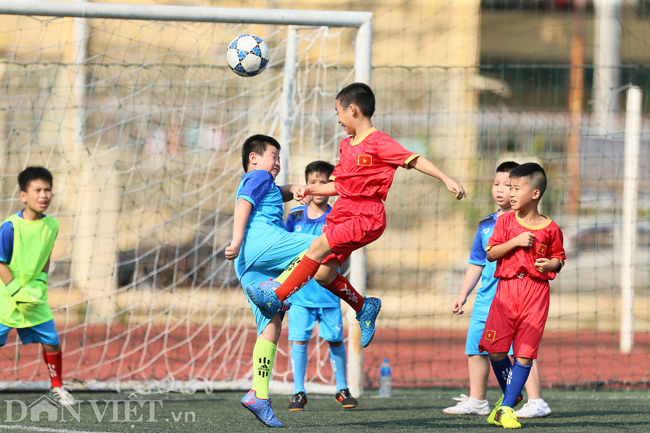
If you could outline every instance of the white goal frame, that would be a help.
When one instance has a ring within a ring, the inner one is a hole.
[[[219,23],[347,27],[358,28],[355,43],[355,82],[371,83],[372,34],[372,12],[299,10],[258,9],[132,4],[90,3],[80,0],[72,2],[33,0],[0,0],[0,14],[75,18],[74,28],[75,34],[84,35],[88,32],[87,19],[109,19]],[[282,163],[287,167],[292,122],[291,103],[295,75],[296,43],[296,31],[289,27],[280,115],[280,142],[285,150]],[[159,388],[169,391],[191,392],[199,390],[240,389],[242,384],[217,382],[148,384],[135,383],[78,384],[73,388],[91,390],[133,390]],[[348,309],[349,329],[348,360],[348,384],[352,394],[360,397],[363,393],[363,351],[360,344],[360,332],[352,309]],[[351,257],[350,278],[351,284],[363,295],[366,290],[366,254],[364,248],[353,253]],[[13,382],[0,382],[0,390],[48,388],[49,384],[36,382],[29,384]],[[83,68],[86,54],[85,37],[77,49],[74,63],[78,69]],[[76,73],[74,86],[75,98],[79,102],[83,96],[84,74]],[[76,136],[83,141],[83,113],[77,112]],[[281,183],[286,179],[285,174],[277,180]]]

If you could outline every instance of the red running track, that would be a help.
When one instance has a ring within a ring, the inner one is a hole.
[[[133,380],[206,378],[212,380],[234,380],[244,377],[250,370],[255,334],[253,329],[194,327],[183,326],[166,332],[164,327],[142,326],[129,328],[96,326],[69,330],[62,334],[64,347],[64,380]],[[633,352],[627,355],[620,354],[618,334],[590,331],[574,332],[546,332],[540,351],[540,366],[544,387],[580,386],[643,387],[650,385],[650,333],[636,334]],[[365,350],[365,382],[367,387],[378,387],[379,365],[384,357],[391,361],[394,387],[466,387],[468,378],[465,348],[465,331],[409,330],[379,329],[372,344]],[[21,346],[17,344],[17,335],[12,331],[5,347],[0,350],[0,369],[3,381],[33,381],[48,380],[46,369],[42,362],[38,345]],[[274,368],[276,373],[291,380],[289,350],[285,329]],[[324,344],[325,355],[321,362],[320,376],[331,381],[332,376]],[[315,362],[310,362],[307,377],[317,377]],[[491,377],[491,386],[498,386]],[[309,352],[314,348],[312,339]]]

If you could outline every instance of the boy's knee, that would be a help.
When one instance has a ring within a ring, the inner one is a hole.
[[[327,255],[331,254],[331,250],[329,244],[325,235],[321,235],[312,242],[308,250],[307,254],[310,258],[314,260],[319,261],[326,257]]]
[[[524,365],[532,365],[533,363],[533,359],[529,358],[516,357],[515,360],[521,364]]]
[[[343,343],[342,341],[334,342],[328,341],[330,342],[328,342],[331,347],[340,347]]]

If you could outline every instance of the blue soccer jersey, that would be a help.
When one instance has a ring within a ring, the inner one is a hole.
[[[239,279],[255,261],[275,244],[288,236],[284,224],[283,218],[284,212],[281,187],[277,186],[271,174],[264,170],[255,170],[244,174],[236,196],[237,200],[241,198],[251,203],[253,207],[245,229],[244,240],[241,247],[239,255],[235,260],[235,270]]]
[[[496,269],[496,262],[488,262],[486,254],[486,247],[495,227],[498,212],[489,215],[480,221],[478,227],[474,242],[471,249],[469,263],[478,266],[483,266],[481,278],[481,287],[477,292],[472,315],[483,320],[486,320],[490,307],[492,301],[495,295],[498,279],[494,277]]]
[[[290,300],[293,305],[312,308],[321,308],[340,307],[340,298],[321,286],[313,279],[302,289],[291,296]],[[327,214],[331,211],[330,205],[323,215],[315,219],[309,219],[307,212],[308,205],[303,205],[295,208],[291,210],[287,218],[286,225],[286,230],[290,232],[297,232],[305,234],[312,234],[318,236],[323,233],[323,227],[326,223]]]

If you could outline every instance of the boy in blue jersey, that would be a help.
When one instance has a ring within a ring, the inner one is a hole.
[[[459,295],[451,306],[454,315],[463,315],[463,306],[480,278],[481,286],[477,293],[469,325],[465,352],[468,357],[468,365],[470,385],[470,396],[461,395],[457,405],[444,409],[442,413],[454,415],[490,415],[490,409],[486,395],[490,364],[487,352],[479,352],[478,347],[485,325],[490,306],[495,295],[498,279],[494,277],[496,262],[487,262],[486,247],[498,217],[512,210],[510,200],[509,173],[520,164],[510,161],[498,165],[492,187],[493,199],[499,207],[499,211],[489,215],[480,221],[470,255],[469,265]],[[535,359],[526,387],[529,401],[516,414],[521,418],[549,417],[551,411],[541,394],[541,381],[537,361]]]
[[[242,162],[245,172],[238,190],[234,212],[233,231],[233,240],[225,251],[226,259],[234,260],[235,270],[243,288],[249,285],[257,286],[276,277],[303,251],[307,248],[316,236],[285,231],[283,202],[291,200],[297,193],[304,194],[306,187],[299,185],[285,185],[281,187],[275,184],[275,179],[280,171],[280,145],[274,138],[263,135],[253,135],[244,142],[242,150]],[[247,295],[257,326],[258,337],[253,352],[253,364],[254,372],[253,387],[244,397],[241,402],[243,406],[252,412],[261,422],[270,427],[284,427],[274,415],[268,393],[271,374],[281,330],[284,311],[280,311],[269,319],[264,316]],[[288,309],[288,303],[283,303],[283,310]]]
[[[61,405],[71,406],[77,403],[73,396],[63,388],[62,377],[62,354],[59,338],[54,322],[52,312],[47,302],[47,282],[51,254],[58,231],[58,220],[43,214],[51,202],[53,177],[49,171],[42,167],[28,167],[19,174],[18,179],[21,200],[25,206],[22,210],[6,219],[0,227],[0,346],[4,346],[10,330],[15,328],[23,344],[41,343],[43,350],[43,357],[51,379],[51,393],[54,400]]]
[[[315,280],[311,280],[305,289],[299,291],[292,296],[289,314],[289,340],[293,342],[291,352],[291,362],[294,379],[294,395],[289,407],[289,411],[302,411],[307,401],[304,379],[307,365],[307,347],[313,328],[318,322],[320,337],[328,341],[330,348],[330,359],[336,382],[337,390],[335,398],[345,409],[357,407],[357,401],[352,396],[346,384],[346,351],[343,342],[343,329],[340,299],[329,291],[321,287]],[[319,236],[323,233],[327,215],[331,210],[327,196],[314,196],[310,204],[297,207],[291,210],[286,222],[286,231]],[[307,165],[305,172],[306,186],[327,184],[334,169],[333,165],[324,161],[316,161]]]

